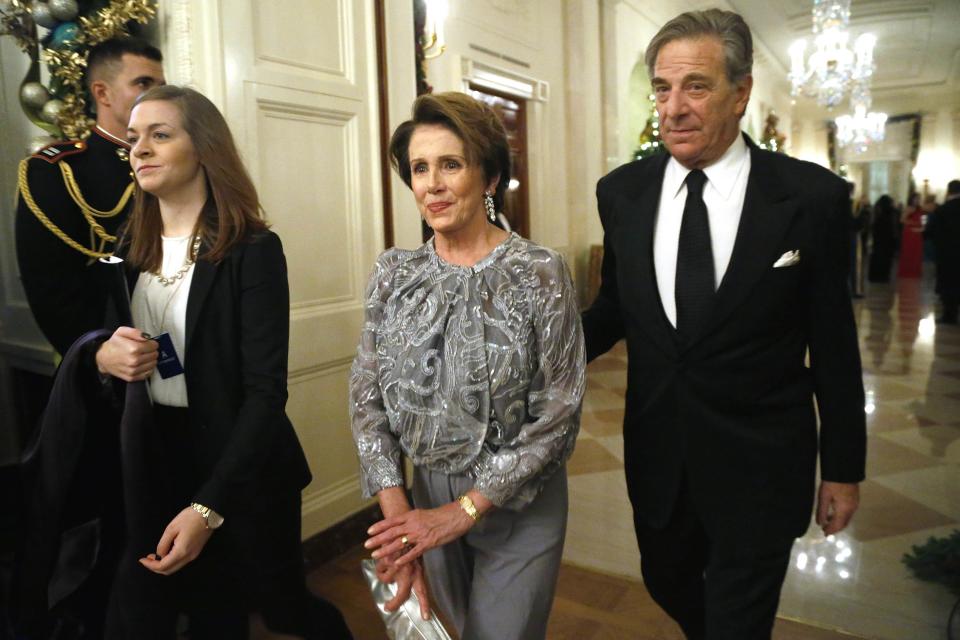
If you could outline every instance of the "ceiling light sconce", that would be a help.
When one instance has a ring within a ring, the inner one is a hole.
[[[448,0],[426,0],[426,21],[422,43],[425,59],[432,59],[438,57],[445,51],[446,47],[444,36],[444,25],[449,9]]]

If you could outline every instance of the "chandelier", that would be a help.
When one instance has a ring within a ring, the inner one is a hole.
[[[878,112],[869,112],[872,101],[869,85],[865,83],[858,83],[852,88],[850,102],[854,114],[837,117],[835,121],[837,128],[837,141],[841,147],[850,147],[857,153],[863,153],[871,143],[877,143],[883,141],[885,136],[885,124],[888,117],[886,113]]]
[[[862,34],[855,40],[852,51],[848,46],[850,40],[849,25],[851,0],[814,0],[813,17],[814,50],[806,61],[806,43],[803,39],[796,41],[790,48],[791,70],[787,77],[791,82],[791,95],[796,96],[803,94],[812,97],[816,97],[819,104],[831,108],[839,104],[851,83],[868,82],[874,71],[873,54],[876,38],[871,34]]]

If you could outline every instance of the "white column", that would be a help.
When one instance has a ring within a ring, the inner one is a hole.
[[[598,0],[566,0],[564,4],[566,41],[565,53],[566,57],[567,151],[565,155],[568,179],[567,189],[568,197],[570,246],[576,249],[574,264],[570,265],[577,283],[584,283],[586,278],[589,244],[602,243],[603,231],[597,215],[595,193],[596,183],[605,172],[604,151],[604,125],[598,114],[604,113],[600,77],[595,71],[601,68],[601,47],[600,8]]]

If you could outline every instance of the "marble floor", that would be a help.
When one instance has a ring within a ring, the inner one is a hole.
[[[945,637],[946,619],[956,599],[945,587],[916,579],[901,561],[903,554],[932,536],[945,536],[960,527],[960,328],[934,324],[933,284],[929,277],[871,286],[866,298],[855,302],[867,400],[868,444],[867,480],[861,486],[861,507],[851,527],[835,537],[825,538],[814,524],[794,546],[793,559],[783,592],[779,614],[786,619],[878,640],[939,640]],[[570,517],[564,559],[569,565],[634,579],[641,577],[623,475],[621,429],[624,403],[626,355],[622,344],[590,365],[580,438],[568,468],[570,480]]]
[[[656,605],[639,581],[565,564],[561,568],[546,636],[547,640],[684,640],[681,631]],[[383,640],[386,634],[367,587],[360,577],[359,562],[366,554],[360,545],[313,570],[307,578],[312,591],[336,604],[342,612],[356,640]],[[775,623],[772,640],[863,640],[855,636],[782,618]],[[251,640],[296,640],[293,636],[273,634],[255,620]]]

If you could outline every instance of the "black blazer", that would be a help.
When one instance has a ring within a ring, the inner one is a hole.
[[[759,149],[747,138],[752,161],[744,206],[729,267],[720,284],[707,323],[687,344],[681,345],[661,306],[654,270],[653,233],[663,176],[669,156],[665,154],[623,165],[600,180],[597,187],[598,207],[605,234],[601,289],[597,299],[582,316],[589,360],[598,356],[626,337],[629,363],[624,424],[625,465],[628,490],[637,518],[651,526],[663,526],[669,517],[683,477],[708,531],[756,536],[799,536],[807,529],[813,502],[818,443],[814,396],[820,416],[819,449],[823,480],[857,482],[864,478],[865,452],[864,396],[856,330],[847,288],[849,198],[846,182],[816,165]],[[799,249],[800,262],[791,267],[772,268],[780,255]]]
[[[286,264],[279,236],[269,231],[237,244],[218,265],[201,258],[195,265],[187,304],[184,364],[191,421],[196,425],[195,451],[199,452],[204,479],[193,500],[217,511],[230,523],[231,513],[251,500],[270,499],[269,491],[284,487],[300,491],[311,479],[308,465],[290,420],[285,413],[289,338],[289,294]],[[127,290],[131,292],[140,272],[127,270]]]

